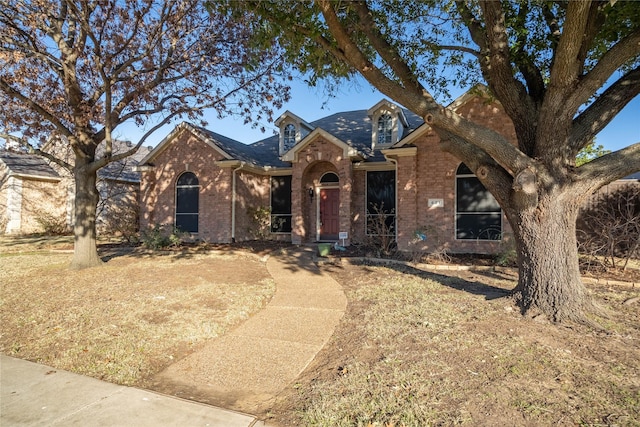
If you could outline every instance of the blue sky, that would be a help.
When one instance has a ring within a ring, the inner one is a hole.
[[[385,97],[373,89],[363,80],[358,80],[353,83],[346,83],[334,98],[327,99],[321,86],[316,88],[310,88],[302,83],[295,83],[292,87],[292,99],[280,110],[276,111],[275,119],[288,110],[305,120],[310,122],[335,113],[346,111],[368,109]],[[602,144],[606,149],[614,151],[640,141],[640,96],[631,101],[596,138],[597,144]],[[209,123],[208,128],[212,131],[248,144],[273,135],[276,128],[272,123],[264,122],[260,124],[266,128],[266,132],[261,132],[259,128],[252,129],[250,125],[244,125],[242,119],[230,117],[221,120],[216,118],[214,112],[205,113],[205,118]],[[130,140],[135,143],[142,136],[142,131],[133,125],[118,128],[116,136],[121,139]],[[174,123],[155,132],[147,141],[146,145],[156,146],[178,123]],[[457,90],[450,93],[455,98],[462,94],[464,90]]]

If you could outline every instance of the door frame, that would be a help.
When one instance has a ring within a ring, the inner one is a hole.
[[[341,195],[340,186],[338,183],[334,183],[330,184],[319,184],[313,189],[316,195],[315,200],[316,198],[316,238],[315,240],[319,242],[323,240],[320,239],[321,228],[320,205],[320,191],[327,189],[333,189],[338,190],[338,201],[340,202]]]

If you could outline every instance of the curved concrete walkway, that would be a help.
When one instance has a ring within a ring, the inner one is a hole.
[[[328,340],[345,311],[347,301],[341,287],[333,278],[319,270],[313,261],[313,253],[311,248],[289,249],[287,253],[269,257],[265,264],[276,285],[276,292],[268,305],[234,330],[206,344],[204,348],[171,366],[154,378],[154,388],[164,392],[171,390],[182,398],[193,399],[248,413],[258,413],[266,408],[275,396],[298,377]]]

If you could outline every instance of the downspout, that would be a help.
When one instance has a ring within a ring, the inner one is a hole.
[[[231,227],[231,237],[232,243],[235,243],[236,239],[235,240],[236,219],[236,172],[243,168],[246,162],[240,162],[240,164],[237,168],[232,170],[232,210],[231,214],[232,218],[231,217],[232,222]]]

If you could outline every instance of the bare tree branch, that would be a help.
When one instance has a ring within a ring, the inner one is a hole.
[[[574,119],[569,144],[574,153],[576,153],[586,146],[601,130],[605,128],[618,113],[632,100],[640,93],[640,66],[629,72],[614,83],[593,102],[587,109]]]

